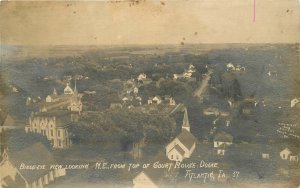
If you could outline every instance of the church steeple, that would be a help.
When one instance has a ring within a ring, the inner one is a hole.
[[[77,93],[77,89],[76,78],[75,80],[74,93]]]
[[[55,88],[53,90],[53,95],[57,95],[57,92]]]
[[[185,108],[184,113],[183,121],[182,125],[182,129],[185,129],[190,132],[190,126],[188,118],[187,108]]]

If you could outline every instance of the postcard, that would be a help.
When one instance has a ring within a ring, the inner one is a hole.
[[[300,188],[300,0],[157,0],[31,1],[0,1],[0,188],[116,188],[170,188],[174,187],[233,188],[243,187],[248,188]]]

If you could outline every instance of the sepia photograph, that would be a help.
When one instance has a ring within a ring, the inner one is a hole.
[[[52,1],[0,0],[0,188],[193,188],[300,188],[300,0],[106,0]]]

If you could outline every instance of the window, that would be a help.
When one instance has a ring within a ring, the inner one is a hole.
[[[285,157],[286,159],[285,154],[282,155],[284,159]]]
[[[61,147],[61,140],[58,140],[58,146]]]
[[[180,159],[179,158],[178,154],[177,156],[176,154],[176,160]]]
[[[53,136],[53,130],[50,130],[50,135]]]
[[[60,130],[58,130],[57,133],[58,137],[60,137]]]
[[[173,159],[173,155],[171,155],[171,159]]]

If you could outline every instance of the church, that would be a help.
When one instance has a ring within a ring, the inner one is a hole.
[[[166,146],[166,154],[169,159],[173,161],[181,161],[186,158],[189,158],[195,149],[196,143],[196,139],[193,134],[190,133],[190,125],[189,123],[187,110],[185,107],[183,120],[181,133]]]
[[[79,114],[82,112],[82,104],[81,97],[82,99],[82,94],[78,93],[76,85],[76,79],[75,82],[74,91],[71,87],[69,83],[68,82],[66,86],[64,89],[64,93],[60,95],[57,92],[55,88],[53,91],[53,93],[47,96],[45,101],[40,104],[40,112],[45,112],[53,110],[61,109],[68,110],[72,112],[75,112]]]

